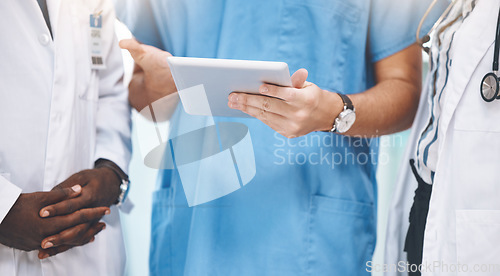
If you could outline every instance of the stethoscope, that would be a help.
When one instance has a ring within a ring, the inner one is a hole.
[[[500,9],[497,21],[496,36],[495,41],[494,56],[492,72],[488,73],[484,76],[482,80],[480,89],[483,100],[487,102],[491,102],[496,99],[500,99],[499,90],[499,84],[500,80],[498,74],[499,65],[498,58],[499,60],[500,37]]]
[[[500,99],[499,88],[500,77],[498,75],[499,64],[498,59],[499,59],[500,43],[500,9],[499,11],[496,32],[493,64],[492,68],[492,72],[487,73],[483,78],[480,85],[480,93],[483,100],[487,102],[491,102],[496,99]],[[423,45],[430,40],[429,34],[433,32],[441,23],[444,19],[449,13],[454,4],[455,4],[456,0],[453,0],[444,12],[436,22],[428,33],[422,38],[420,38],[420,32],[423,24],[428,15],[435,5],[439,0],[434,0],[430,5],[421,20],[417,29],[416,38],[419,45],[423,48],[425,52],[429,53],[431,50]]]

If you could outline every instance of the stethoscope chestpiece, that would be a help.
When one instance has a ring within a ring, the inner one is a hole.
[[[481,96],[485,102],[491,102],[495,100],[500,98],[499,93],[499,81],[498,77],[495,72],[490,72],[483,77],[480,90],[481,92]]]
[[[499,65],[500,40],[500,8],[499,11],[497,22],[496,32],[494,53],[493,62],[493,71],[485,75],[482,80],[480,89],[481,95],[484,101],[488,102],[492,102],[496,99],[500,99],[499,90],[499,79],[498,75]]]

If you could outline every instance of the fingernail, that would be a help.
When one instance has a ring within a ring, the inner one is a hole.
[[[266,86],[262,86],[260,89],[260,93],[267,93],[268,91],[268,87]]]
[[[102,230],[105,230],[106,229],[106,225],[105,224],[102,228]]]
[[[53,247],[53,243],[49,242],[46,242],[43,246],[43,247],[41,248],[46,249]]]
[[[229,100],[233,103],[237,103],[238,99],[238,96],[235,94],[233,94],[231,95]]]
[[[95,241],[95,237],[93,237],[90,241],[90,243],[94,242]]]
[[[79,185],[75,185],[71,188],[74,192],[79,193],[81,190],[81,186]]]
[[[108,208],[105,212],[105,215],[109,215],[110,214],[110,210]]]
[[[44,218],[49,216],[50,214],[50,212],[46,210],[43,210],[41,213],[41,217]]]

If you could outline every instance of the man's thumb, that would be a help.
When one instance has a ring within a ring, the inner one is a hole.
[[[308,71],[305,69],[303,68],[298,70],[291,76],[292,86],[295,88],[299,88],[297,89],[303,88],[308,76]]]
[[[128,50],[135,61],[137,63],[140,65],[142,59],[145,53],[145,51],[142,44],[140,44],[137,40],[133,39],[124,39],[119,42],[119,46],[123,49]]]

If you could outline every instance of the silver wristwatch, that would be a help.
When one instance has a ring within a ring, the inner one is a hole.
[[[120,194],[118,197],[116,205],[119,206],[121,206],[126,199],[128,194],[130,185],[130,181],[127,179],[122,179],[122,183],[120,185]]]
[[[355,109],[349,97],[343,94],[339,93],[337,93],[341,98],[343,102],[344,106],[343,110],[338,116],[335,120],[332,128],[329,132],[343,133],[347,132],[352,126],[356,120],[356,116]]]

